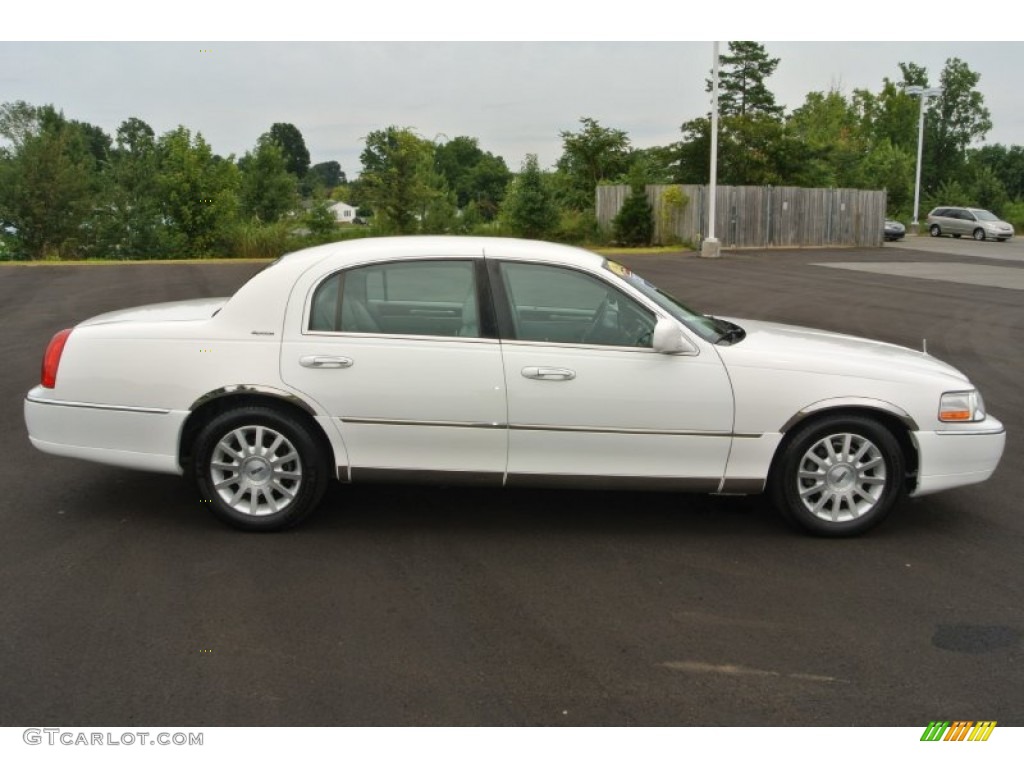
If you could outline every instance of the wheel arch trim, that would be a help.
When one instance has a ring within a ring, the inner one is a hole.
[[[222,386],[197,398],[187,409],[191,414],[203,406],[215,400],[225,397],[239,395],[261,395],[273,397],[287,402],[300,408],[314,418],[318,415],[316,410],[301,398],[292,392],[282,389],[264,385],[240,384]]]
[[[178,437],[177,457],[180,468],[185,471],[191,448],[190,439],[194,439],[201,421],[197,419],[198,414],[210,407],[230,407],[231,401],[251,399],[260,400],[267,405],[274,401],[290,407],[307,418],[324,442],[324,448],[334,455],[339,474],[336,478],[345,482],[348,478],[341,474],[341,469],[349,464],[347,447],[335,424],[306,400],[293,392],[277,387],[262,385],[238,384],[220,387],[205,394],[194,401],[187,412],[187,416],[182,423]]]
[[[889,402],[874,398],[854,397],[850,396],[824,399],[808,405],[801,409],[782,425],[779,431],[784,434],[802,422],[809,417],[830,411],[853,408],[880,411],[899,420],[910,432],[917,432],[919,428],[915,420],[903,409]]]

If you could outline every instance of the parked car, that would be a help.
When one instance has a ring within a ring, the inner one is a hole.
[[[894,220],[886,219],[884,223],[884,241],[897,241],[903,239],[906,233],[905,227],[901,222]]]
[[[963,235],[968,235],[979,241],[994,239],[1001,242],[1011,238],[1015,233],[1013,226],[997,217],[989,211],[983,209],[959,207],[937,207],[930,212],[927,219],[928,230],[932,238],[950,234],[955,238],[959,238]]]
[[[860,338],[760,321],[717,318],[696,312],[620,264],[575,247],[508,239],[408,237],[358,240],[316,247],[281,257],[229,297],[175,302],[109,312],[57,333],[44,353],[41,382],[27,394],[24,409],[30,440],[42,451],[138,469],[194,476],[201,498],[224,522],[248,530],[275,530],[295,524],[318,504],[329,477],[348,482],[409,480],[448,483],[674,490],[732,494],[767,493],[785,516],[812,533],[837,536],[859,533],[880,522],[903,495],[920,496],[989,479],[1004,452],[1005,431],[964,374],[925,353]]]

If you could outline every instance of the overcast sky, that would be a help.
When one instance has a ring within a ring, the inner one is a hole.
[[[291,122],[302,131],[314,163],[336,159],[352,177],[359,171],[358,157],[368,132],[391,125],[408,126],[430,139],[467,135],[479,138],[481,148],[502,156],[515,171],[526,153],[537,153],[543,167],[552,165],[561,152],[559,131],[576,129],[580,116],[594,117],[603,125],[627,130],[634,147],[678,141],[680,123],[709,111],[704,85],[711,63],[711,42],[220,42],[205,40],[197,42],[0,42],[0,102],[23,100],[33,104],[55,104],[69,117],[97,124],[112,135],[124,118],[140,117],[161,134],[181,124],[204,135],[217,153],[242,155],[273,122]],[[782,61],[768,85],[787,110],[799,106],[808,92],[836,87],[847,93],[858,87],[879,91],[884,77],[899,79],[898,61],[913,61],[926,67],[935,82],[947,57],[959,57],[981,74],[980,86],[994,123],[988,143],[1024,144],[1024,100],[1020,81],[1024,66],[1024,44],[1017,42],[764,42],[769,53]],[[254,37],[271,37],[275,26],[265,21]],[[120,37],[150,36],[129,28]],[[651,38],[665,34],[665,30],[651,24]]]

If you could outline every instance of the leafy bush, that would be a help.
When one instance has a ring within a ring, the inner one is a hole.
[[[643,246],[650,245],[654,232],[653,209],[648,199],[643,186],[633,186],[621,209],[613,220],[612,224],[614,240],[617,244],[631,246]]]
[[[1001,218],[1013,225],[1018,235],[1024,234],[1024,200],[1017,200],[1005,205],[1001,213]]]
[[[227,233],[223,251],[228,257],[253,259],[276,258],[289,250],[290,231],[294,226],[294,222],[282,221],[271,223],[263,223],[255,219],[236,223]]]
[[[559,212],[552,195],[539,168],[537,155],[529,154],[523,164],[520,173],[511,183],[503,204],[501,214],[503,227],[520,237],[542,239],[551,235],[559,223]]]
[[[560,213],[558,226],[551,235],[552,239],[569,244],[602,244],[608,239],[601,230],[594,213],[589,210],[585,211],[565,210]]]
[[[661,234],[661,245],[678,245],[683,243],[676,233],[676,222],[690,201],[689,197],[684,193],[682,187],[678,185],[673,185],[663,190],[661,197],[658,214]]]

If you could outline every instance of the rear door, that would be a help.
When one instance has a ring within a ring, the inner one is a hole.
[[[301,324],[288,327],[282,349],[281,365],[283,381],[319,402],[338,423],[349,454],[352,478],[435,479],[442,473],[459,473],[459,480],[501,483],[506,463],[506,410],[501,353],[488,300],[480,292],[486,285],[482,259],[437,257],[371,263],[322,275],[309,289]]]

